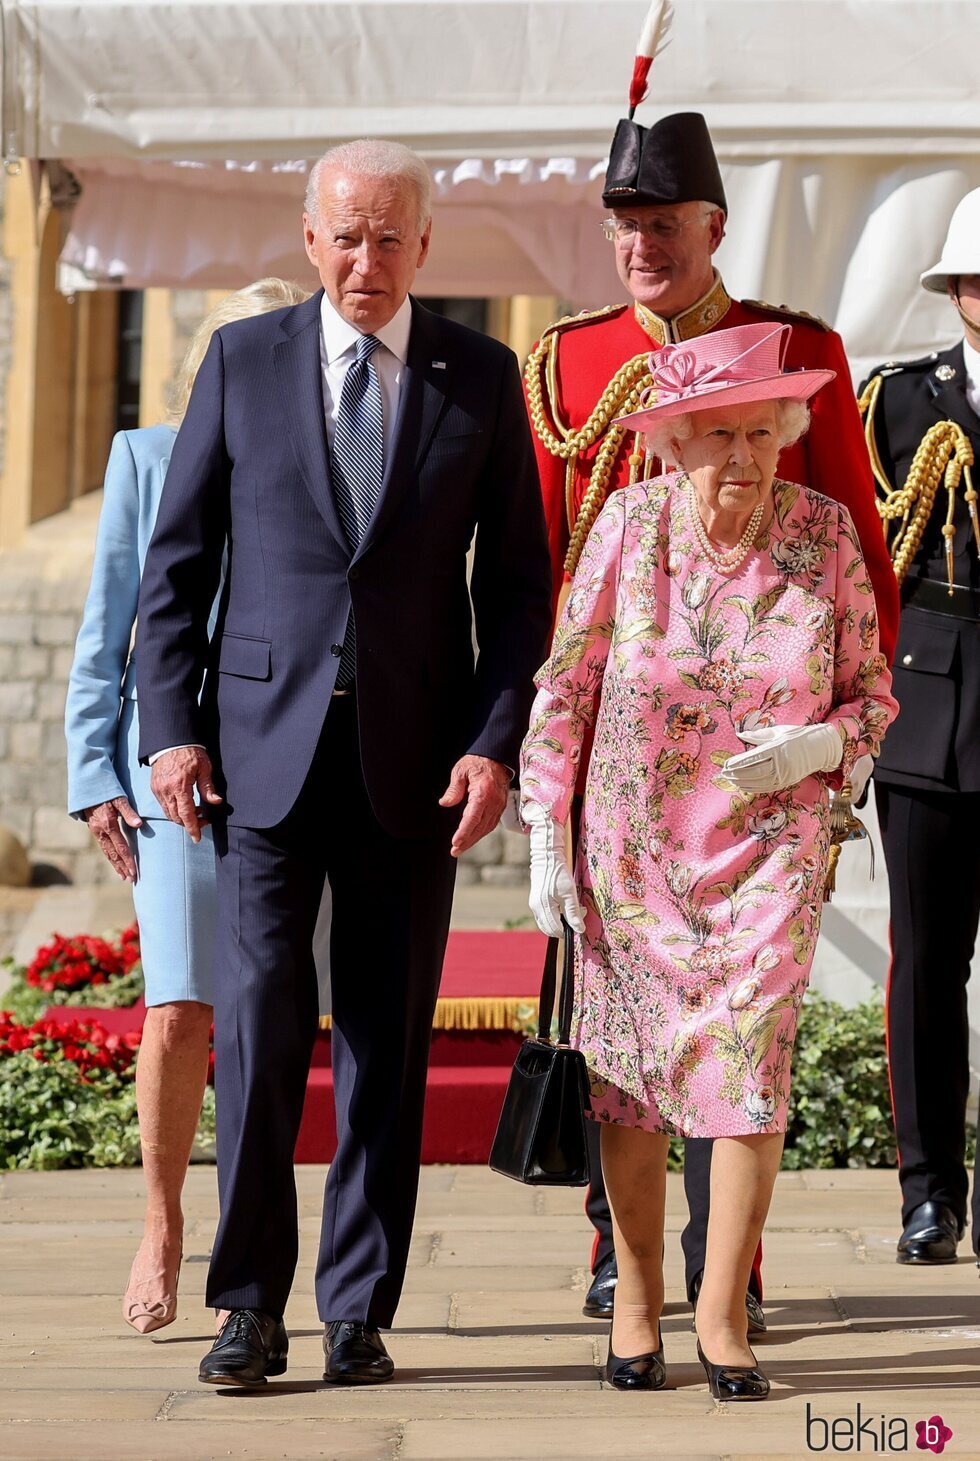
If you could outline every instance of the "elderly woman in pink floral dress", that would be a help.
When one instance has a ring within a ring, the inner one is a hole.
[[[713,1394],[724,1399],[762,1399],[769,1389],[748,1345],[744,1296],[782,1152],[796,1025],[818,934],[828,859],[830,786],[839,786],[859,758],[873,756],[896,708],[878,641],[875,604],[853,525],[845,508],[814,491],[775,478],[778,455],[809,424],[805,402],[833,373],[781,371],[789,327],[762,324],[709,334],[653,356],[654,400],[627,421],[647,434],[648,450],[681,470],[612,494],[588,538],[539,686],[521,766],[522,814],[532,833],[532,907],[544,932],[558,932],[560,909],[578,935],[574,1041],[591,1067],[591,1115],[602,1122],[602,1167],[610,1199],[619,1272],[607,1375],[618,1388],[657,1388],[666,1379],[659,1333],[666,1159],[669,1135],[715,1137],[706,1264],[696,1312],[699,1350]],[[580,756],[591,730],[594,734],[574,873],[565,861],[565,832]]]

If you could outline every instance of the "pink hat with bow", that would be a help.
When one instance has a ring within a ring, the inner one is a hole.
[[[640,410],[617,418],[619,423],[641,431],[663,418],[703,409],[780,399],[804,401],[836,377],[836,371],[825,369],[784,370],[783,364],[791,333],[792,326],[760,323],[711,332],[682,343],[666,345],[649,357],[653,383],[642,396]]]

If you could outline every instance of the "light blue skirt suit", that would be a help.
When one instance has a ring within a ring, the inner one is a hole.
[[[142,568],[156,517],[176,430],[163,425],[117,433],[107,465],[92,577],[75,650],[66,705],[66,736],[68,755],[68,810],[74,817],[94,805],[125,795],[144,821],[139,829],[127,831],[139,874],[132,893],[140,934],[146,1005],[191,1000],[212,1004],[212,960],[216,910],[214,852],[210,829],[205,829],[200,843],[194,844],[183,828],[167,820],[150,788],[150,770],[138,761],[138,712],[132,642]]]

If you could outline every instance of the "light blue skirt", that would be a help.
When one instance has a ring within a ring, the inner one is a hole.
[[[179,1001],[197,1001],[213,1005],[213,964],[216,918],[215,855],[210,827],[204,829],[200,843],[194,844],[183,827],[169,821],[153,819],[127,832],[139,873],[132,892],[139,929],[146,1004],[150,1006]]]

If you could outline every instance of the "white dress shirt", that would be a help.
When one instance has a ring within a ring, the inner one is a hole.
[[[384,449],[386,457],[392,446],[400,392],[403,381],[411,328],[412,306],[407,296],[393,318],[384,326],[373,332],[381,346],[371,357],[377,373],[382,399]],[[334,424],[336,420],[344,378],[349,367],[356,359],[355,346],[362,333],[341,316],[324,293],[321,304],[320,351],[324,407],[328,442],[332,445]],[[152,754],[147,760],[151,766],[167,751],[183,747],[168,747]]]
[[[349,368],[356,358],[355,349],[362,332],[340,315],[324,292],[321,304],[320,348],[324,405],[328,442],[332,446],[334,430],[344,379]],[[407,297],[388,324],[372,332],[382,347],[374,352],[371,362],[377,372],[382,400],[384,446],[386,458],[392,446],[411,328],[411,300]]]
[[[963,346],[965,371],[966,375],[965,390],[967,400],[973,411],[980,417],[980,350],[973,347],[968,339],[964,338]]]

